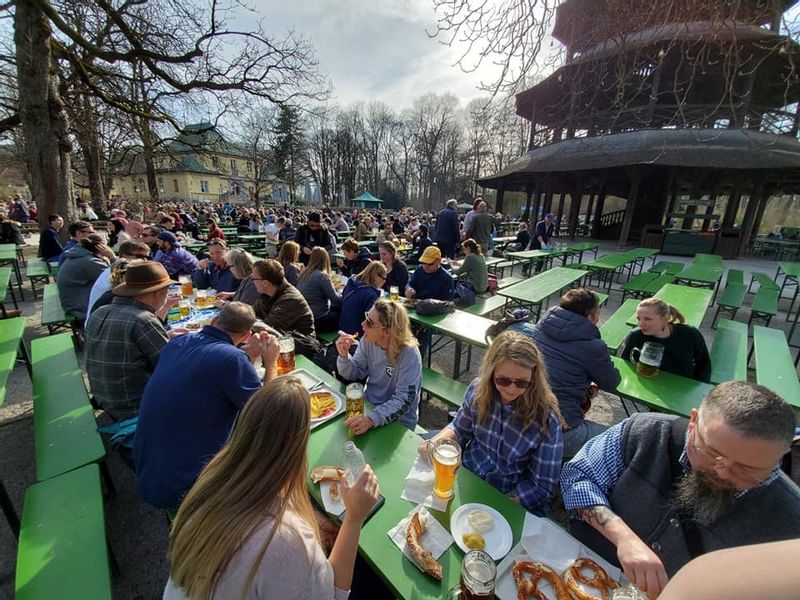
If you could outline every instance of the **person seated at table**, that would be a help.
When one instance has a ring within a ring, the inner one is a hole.
[[[766,387],[743,381],[730,381],[714,387],[696,410],[691,408],[690,419],[655,413],[637,413],[587,442],[562,471],[561,486],[565,508],[573,514],[569,532],[610,562],[622,567],[627,578],[654,600],[671,576],[694,557],[715,550],[800,537],[800,489],[778,468],[794,437],[795,417],[790,405]]]
[[[538,516],[545,516],[560,475],[563,445],[562,436],[562,421],[557,401],[548,384],[545,364],[534,342],[528,337],[518,332],[504,331],[495,338],[484,355],[477,378],[469,385],[462,404],[453,421],[431,439],[434,443],[441,439],[455,439],[462,448],[462,465]],[[427,458],[426,441],[419,446],[420,455]]]
[[[354,355],[350,356],[349,349],[355,342],[352,336],[346,335],[339,336],[335,343],[338,354],[336,365],[338,373],[344,378],[350,380],[366,380],[365,398],[374,408],[363,416],[349,417],[344,424],[356,435],[360,435],[372,428],[384,425],[396,420],[412,431],[417,426],[422,377],[422,362],[417,342],[411,331],[408,314],[402,304],[379,298],[370,309],[362,314],[364,336],[360,338]]]
[[[360,219],[356,228],[353,234],[353,238],[357,241],[365,241],[369,236],[371,232],[369,227],[364,219]]]
[[[352,238],[348,238],[341,246],[342,253],[344,254],[344,259],[338,258],[336,260],[338,266],[341,270],[342,274],[348,277],[361,272],[371,261],[371,254],[367,247],[359,247],[358,242]]]
[[[235,292],[239,287],[240,279],[235,276],[224,258],[227,251],[227,245],[223,240],[215,239],[208,243],[208,258],[199,261],[192,277],[194,287],[198,289],[213,289],[219,292]]]
[[[526,250],[530,242],[530,234],[527,223],[525,221],[521,221],[514,241],[506,246],[505,251],[509,252],[516,251],[522,251]]]
[[[606,430],[607,426],[584,419],[598,388],[613,393],[620,381],[620,373],[612,363],[607,347],[600,337],[597,325],[600,313],[600,302],[595,292],[582,288],[574,288],[565,293],[560,300],[560,306],[549,309],[534,327],[527,323],[512,325],[511,329],[519,328],[525,333],[531,335],[542,355],[547,367],[548,381],[559,402],[559,407],[566,424],[563,434],[564,442],[564,456],[573,457],[587,440]]]
[[[300,276],[297,288],[309,304],[314,316],[315,328],[317,334],[336,331],[339,326],[342,295],[336,291],[331,278],[330,259],[327,251],[321,247],[315,247],[312,251],[307,265]]]
[[[207,242],[210,242],[215,239],[225,240],[225,235],[221,228],[218,225],[216,220],[212,218],[208,218],[206,222],[208,233],[206,239]]]
[[[129,240],[121,245],[118,259],[111,264],[111,268],[102,271],[93,284],[89,295],[88,310],[86,319],[87,323],[91,312],[97,308],[111,303],[113,299],[112,289],[123,282],[127,264],[123,267],[117,264],[120,259],[127,261],[134,260],[146,260],[149,256],[149,249],[143,241]],[[122,270],[117,275],[117,279],[113,278],[115,267]]]
[[[350,277],[342,293],[342,306],[339,324],[339,329],[348,334],[356,334],[360,336],[364,334],[362,324],[365,312],[369,310],[381,294],[382,287],[387,278],[385,265],[378,261],[371,261],[363,271]]]
[[[181,504],[171,530],[168,552],[170,577],[163,595],[164,600],[176,600],[216,598],[325,599],[345,600],[351,587],[360,531],[380,492],[376,477],[368,465],[352,488],[343,477],[339,485],[346,512],[328,559],[323,551],[319,528],[307,488],[307,449],[309,441],[310,398],[301,381],[293,376],[283,376],[268,383],[247,402],[227,443],[203,470]]]
[[[660,369],[699,381],[709,382],[711,371],[711,361],[704,337],[698,329],[685,323],[685,318],[679,310],[658,298],[652,297],[640,302],[637,308],[636,315],[638,326],[630,331],[623,342],[620,355],[624,360],[630,360],[633,348],[642,349],[644,343],[651,342],[660,344],[665,348]]]
[[[457,268],[455,274],[463,278],[465,282],[472,286],[474,292],[478,294],[482,294],[486,292],[488,288],[488,272],[481,246],[473,238],[469,238],[463,241],[461,245],[465,258]]]
[[[175,234],[169,231],[160,231],[156,239],[159,249],[153,258],[154,261],[163,265],[172,279],[177,279],[179,275],[185,274],[189,275],[193,273],[197,266],[197,258],[192,254],[182,247]]]
[[[267,325],[280,332],[297,332],[304,335],[313,337],[315,333],[313,314],[307,302],[300,292],[285,279],[282,265],[277,260],[271,259],[255,261],[253,268],[253,280],[260,295],[254,306],[257,317]]]
[[[299,280],[300,272],[302,265],[298,262],[300,255],[300,247],[295,241],[287,241],[282,245],[277,257],[278,262],[282,265],[286,279],[291,285],[296,286]]]
[[[386,241],[379,244],[379,254],[380,260],[385,266],[387,270],[387,277],[382,288],[388,292],[392,286],[396,286],[400,295],[404,294],[409,278],[408,269],[406,265],[397,255],[397,251],[395,245],[391,242]]]
[[[134,439],[133,452],[138,491],[143,501],[155,507],[174,510],[194,483],[205,464],[222,448],[228,437],[237,414],[262,383],[253,363],[259,357],[265,367],[264,382],[276,377],[276,362],[279,352],[277,339],[266,332],[251,335],[251,329],[256,320],[253,308],[241,302],[229,302],[201,331],[174,337],[162,350],[157,364],[144,389]]]
[[[417,232],[412,241],[413,254],[409,257],[408,262],[415,264],[419,262],[419,258],[427,247],[434,244],[429,236],[429,230],[427,225],[420,225]]]
[[[383,224],[382,229],[377,233],[375,242],[379,244],[386,241],[397,242],[397,237],[392,230],[392,221],[386,220]]]
[[[225,302],[232,301],[238,301],[253,306],[258,299],[260,295],[253,280],[253,271],[254,257],[244,250],[240,248],[232,248],[224,254],[224,259],[234,277],[240,282],[237,288],[234,292],[217,292],[218,302],[220,308]]]
[[[91,234],[65,253],[66,259],[59,269],[57,281],[57,287],[61,305],[65,313],[73,316],[83,322],[88,312],[90,295],[93,284],[103,272],[108,270],[110,262],[116,258],[113,252],[105,243],[104,239],[95,234]]]
[[[406,288],[405,294],[408,299],[422,300],[426,299],[453,300],[453,294],[454,286],[452,277],[449,272],[442,268],[442,254],[438,246],[428,246],[419,258],[420,265],[411,277]]]

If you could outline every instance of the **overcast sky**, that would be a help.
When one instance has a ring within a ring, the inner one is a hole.
[[[481,95],[477,87],[481,80],[481,73],[465,74],[455,63],[458,53],[426,35],[426,29],[435,30],[436,18],[431,0],[249,0],[263,18],[265,27],[276,36],[289,29],[308,35],[314,47],[321,72],[330,78],[338,102],[343,106],[355,101],[382,100],[397,109],[409,107],[415,98],[429,92],[440,93],[451,92],[462,100],[462,106],[471,99]],[[491,64],[482,69],[483,80],[490,80]]]

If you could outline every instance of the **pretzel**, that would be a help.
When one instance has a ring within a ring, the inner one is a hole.
[[[548,597],[538,588],[539,582],[542,578],[551,585],[555,592],[555,600],[571,600],[569,591],[565,583],[555,571],[546,565],[530,561],[517,561],[512,570],[513,575],[518,591],[518,600],[548,600]],[[530,575],[529,579],[524,576]]]
[[[328,466],[320,466],[312,470],[311,475],[313,483],[318,483],[322,481],[339,481],[344,474],[344,469],[338,467]]]
[[[429,551],[422,546],[420,539],[426,528],[427,518],[420,519],[420,513],[416,512],[409,520],[406,529],[406,540],[415,563],[428,575],[438,580],[442,581],[442,566]]]
[[[573,563],[564,573],[564,580],[570,591],[577,600],[608,600],[610,594],[610,590],[618,588],[619,584],[608,575],[601,566],[594,561],[588,558],[578,558]],[[597,596],[587,592],[582,588],[581,584],[599,591],[601,596]],[[593,576],[589,577],[583,574],[583,569],[588,569],[593,572]]]

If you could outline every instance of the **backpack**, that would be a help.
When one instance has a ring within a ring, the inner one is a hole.
[[[419,315],[428,316],[445,314],[453,312],[455,309],[455,302],[432,299],[424,299],[417,302],[415,306],[415,310]]]
[[[456,280],[454,283],[454,303],[459,307],[468,307],[476,303],[476,294],[474,288],[469,282]]]
[[[517,309],[506,311],[506,315],[487,329],[486,334],[487,338],[492,337],[496,337],[500,333],[513,325],[521,324],[530,322],[532,315],[530,310],[522,308],[517,308]]]

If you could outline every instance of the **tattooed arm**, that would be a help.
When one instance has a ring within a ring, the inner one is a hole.
[[[579,509],[578,513],[583,520],[617,547],[617,555],[626,577],[640,589],[648,594],[649,598],[655,599],[667,583],[667,575],[663,564],[660,559],[645,542],[641,540],[627,524],[607,506],[600,505]]]

